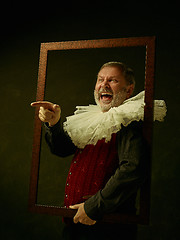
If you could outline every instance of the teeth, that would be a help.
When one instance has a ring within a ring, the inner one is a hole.
[[[101,96],[107,96],[105,95],[112,96],[112,94],[110,93],[101,93]]]

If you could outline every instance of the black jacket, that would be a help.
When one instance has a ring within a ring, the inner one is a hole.
[[[133,122],[126,127],[121,126],[123,127],[117,134],[116,141],[119,159],[119,166],[113,176],[109,180],[103,189],[99,190],[94,196],[85,201],[85,205],[84,205],[86,214],[93,220],[101,220],[104,214],[116,211],[123,213],[135,213],[135,206],[136,194],[138,189],[143,182],[146,177],[146,172],[147,170],[145,157],[146,147],[143,137],[142,128],[142,122]],[[67,134],[63,129],[61,122],[58,122],[54,127],[48,127],[45,123],[46,134],[45,132],[45,137],[48,144],[52,153],[61,157],[66,157],[66,156],[74,154],[77,148],[72,142],[70,138]]]

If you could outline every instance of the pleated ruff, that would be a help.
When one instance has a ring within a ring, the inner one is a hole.
[[[144,91],[135,96],[123,102],[120,106],[111,108],[108,112],[102,112],[99,106],[95,105],[83,106],[76,106],[77,110],[75,111],[74,115],[67,117],[66,122],[64,122],[64,129],[68,134],[72,140],[75,145],[79,148],[83,149],[87,145],[91,144],[96,145],[97,142],[102,139],[105,139],[105,143],[106,142],[110,141],[112,134],[117,132],[121,130],[122,126],[127,126],[133,121],[139,121],[144,119]],[[166,115],[167,108],[164,100],[154,100],[154,121],[162,121]]]

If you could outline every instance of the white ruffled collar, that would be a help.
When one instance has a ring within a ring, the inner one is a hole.
[[[108,112],[102,112],[99,106],[95,105],[83,106],[76,106],[77,109],[73,115],[66,118],[66,122],[64,122],[64,129],[68,134],[71,138],[74,144],[79,148],[84,148],[86,145],[91,144],[96,145],[97,141],[104,138],[106,142],[110,141],[112,133],[117,133],[122,127],[122,125],[125,126],[129,125],[132,121],[139,121],[144,119],[144,90],[134,97],[130,98],[123,102],[120,106],[111,108]],[[162,121],[166,115],[166,105],[164,100],[154,100],[154,120]]]

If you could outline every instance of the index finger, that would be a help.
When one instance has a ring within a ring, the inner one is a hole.
[[[43,107],[47,109],[52,109],[53,103],[46,101],[38,101],[36,102],[32,102],[31,105],[33,107]]]

